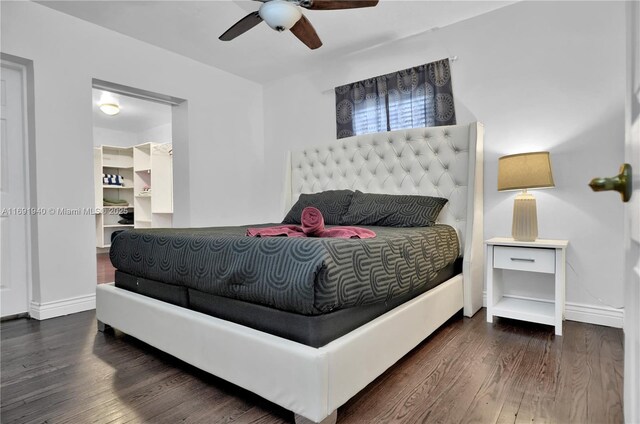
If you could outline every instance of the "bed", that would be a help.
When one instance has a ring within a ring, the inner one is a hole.
[[[364,242],[285,240],[260,241],[269,258],[259,262],[286,272],[286,252],[279,257],[278,246],[295,246],[296,255],[305,252],[296,269],[302,277],[292,286],[297,295],[260,280],[261,272],[236,269],[223,262],[221,266],[227,278],[224,284],[204,285],[213,269],[198,251],[234,252],[234,257],[255,242],[239,236],[246,228],[174,230],[168,233],[131,233],[119,241],[127,248],[114,249],[112,259],[118,270],[116,284],[97,287],[97,317],[100,330],[111,326],[217,376],[238,385],[294,412],[297,422],[335,423],[338,408],[460,310],[470,317],[482,306],[482,125],[476,124],[414,129],[351,137],[289,155],[285,193],[287,210],[302,193],[349,189],[372,193],[413,194],[443,197],[449,200],[439,216],[439,225],[422,230],[373,228],[378,235],[376,242],[387,262],[397,268],[407,259],[413,264],[424,254],[402,247],[401,259],[389,259],[382,246],[397,243],[424,245],[421,240],[456,240],[455,249],[445,242],[438,251],[452,250],[433,261],[443,265],[432,269],[421,263],[429,284],[418,284],[412,279],[386,277],[381,267],[361,270],[364,274],[376,275],[376,288],[341,286],[337,279],[319,278],[318,264],[333,260],[340,276],[350,275],[348,260],[340,267],[340,255],[331,258],[329,251],[346,251],[350,259],[363,250],[374,250]],[[171,266],[171,252],[192,252],[190,262],[182,258]],[[355,281],[363,279],[356,273],[350,276]]]

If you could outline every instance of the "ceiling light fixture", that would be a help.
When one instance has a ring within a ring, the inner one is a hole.
[[[120,106],[116,103],[101,103],[98,105],[101,111],[107,115],[111,116],[116,115],[120,112]]]
[[[295,4],[282,0],[273,0],[263,3],[259,10],[259,16],[273,29],[280,32],[290,29],[301,18],[302,14],[299,8]]]

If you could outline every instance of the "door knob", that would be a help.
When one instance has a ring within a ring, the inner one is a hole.
[[[632,184],[632,168],[630,164],[624,163],[620,169],[620,173],[616,176],[608,178],[595,178],[590,181],[589,185],[594,192],[614,190],[620,193],[622,198],[623,202],[628,202],[631,197],[633,189]]]

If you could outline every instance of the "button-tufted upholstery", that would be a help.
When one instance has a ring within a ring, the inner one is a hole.
[[[431,195],[450,199],[438,218],[439,222],[450,225],[458,230],[463,254],[464,302],[464,314],[471,317],[482,305],[483,271],[482,221],[483,151],[483,127],[479,122],[465,125],[419,128],[357,136],[333,141],[322,146],[291,153],[291,166],[289,170],[288,207],[296,202],[301,193],[312,193],[335,189],[351,189],[374,193]]]
[[[469,125],[410,129],[357,136],[338,140],[321,147],[313,148],[292,154],[292,199],[294,203],[301,193],[313,193],[328,190],[347,188],[364,192],[398,194],[419,194],[448,198],[449,202],[441,212],[439,222],[454,226],[463,239],[467,211],[466,204],[468,187],[469,137]]]

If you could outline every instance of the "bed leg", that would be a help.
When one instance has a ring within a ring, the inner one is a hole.
[[[106,332],[112,330],[112,328],[110,325],[106,324],[99,320],[97,320],[97,328],[99,332]]]
[[[297,414],[295,414],[295,423],[298,424],[335,424],[337,420],[337,410],[335,410],[328,416],[320,422],[316,423],[316,422]]]

